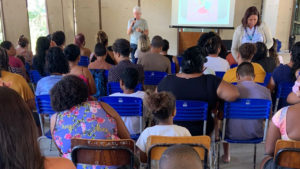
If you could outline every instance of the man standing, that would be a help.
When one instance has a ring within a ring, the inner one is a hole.
[[[132,18],[128,21],[128,25],[127,34],[130,35],[130,46],[132,50],[131,53],[131,59],[133,62],[135,58],[134,56],[135,50],[136,52],[138,42],[138,38],[143,34],[148,35],[149,31],[148,30],[148,25],[146,20],[141,18],[142,13],[141,12],[141,8],[137,6],[134,9],[133,7],[133,12],[134,18]]]

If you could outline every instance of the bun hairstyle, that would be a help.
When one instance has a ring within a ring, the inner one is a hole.
[[[220,37],[219,36],[215,34],[214,36],[208,39],[207,40],[204,44],[203,48],[205,51],[207,55],[212,54],[216,54],[221,50],[221,46],[222,42]]]
[[[168,119],[171,116],[175,109],[175,98],[171,93],[165,92],[154,93],[146,92],[146,95],[144,99],[144,104],[148,111],[150,111],[158,121],[164,121]]]
[[[28,39],[23,35],[22,35],[19,37],[18,44],[19,45],[23,48],[25,48],[29,43]]]
[[[188,74],[197,73],[201,73],[203,70],[203,66],[204,64],[207,60],[205,56],[205,55],[202,54],[201,49],[199,46],[195,46],[188,49],[183,53],[182,58],[183,56],[182,63],[182,72]]]
[[[201,35],[198,41],[198,45],[197,43],[198,47],[202,48],[201,49],[202,55],[206,56],[208,55],[207,52],[206,52],[204,47],[208,39],[212,38],[213,37],[217,35],[213,32],[207,32],[209,33],[205,33]]]
[[[80,33],[76,35],[75,38],[74,42],[77,46],[81,47],[84,46],[85,40],[85,36],[81,33]]]
[[[294,44],[291,50],[291,60],[293,63],[291,74],[291,76],[292,76],[294,80],[296,80],[295,75],[296,71],[300,68],[300,42],[298,42]]]

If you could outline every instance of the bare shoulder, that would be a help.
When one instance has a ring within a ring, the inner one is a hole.
[[[45,169],[76,169],[76,168],[73,163],[69,159],[56,157],[49,157],[45,158]]]

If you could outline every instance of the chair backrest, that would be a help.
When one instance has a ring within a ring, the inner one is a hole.
[[[38,114],[47,114],[51,115],[57,113],[52,109],[51,104],[51,100],[49,95],[39,95],[41,96],[36,96],[35,100],[36,104],[36,107]]]
[[[134,152],[134,148],[135,144],[133,140],[129,139],[119,140],[99,140],[79,139],[71,139],[72,154],[71,154],[73,163],[77,166],[77,163],[94,165],[117,166],[130,165],[133,169]]]
[[[166,72],[152,71],[144,71],[145,78],[144,81],[144,85],[151,85],[155,86],[159,84],[159,83],[167,74]]]
[[[107,85],[107,95],[109,96],[111,94],[121,92],[119,93],[123,93],[122,89],[120,87],[120,83],[118,82],[108,82]],[[135,91],[141,91],[142,89],[142,84],[138,84],[135,89]]]
[[[101,97],[106,96],[107,94],[107,78],[105,74],[107,71],[108,70],[98,69],[90,69],[90,71],[93,76],[95,82],[96,88],[97,89],[96,94],[92,95],[98,99]]]
[[[89,63],[89,57],[87,56],[82,56],[81,55],[80,60],[78,64],[80,66],[88,67]]]
[[[209,136],[196,136],[178,137],[158,136],[149,136],[147,140],[148,163],[151,167],[151,160],[159,160],[161,157],[164,151],[170,146],[176,144],[188,144],[194,147],[198,153],[202,161],[203,159],[204,161],[204,166],[208,165],[207,164],[207,157],[210,147],[210,141],[211,141]]]
[[[275,165],[278,166],[290,168],[300,168],[300,142],[298,141],[292,141],[278,140],[276,144],[274,155],[274,157]]]
[[[263,85],[264,86],[266,87],[269,83],[272,76],[272,73],[266,73],[266,74]]]
[[[102,101],[108,104],[114,108],[119,114],[121,116],[142,116],[143,114],[143,102],[141,98],[133,97],[123,97],[113,96],[109,96],[107,97],[102,97],[101,100]]]
[[[30,80],[32,83],[36,85],[37,83],[42,77],[38,71],[36,70],[30,70],[29,72]]]
[[[239,65],[237,64],[232,64],[230,67],[231,69],[237,67]]]
[[[283,82],[285,83],[281,83],[278,85],[276,98],[282,98],[286,99],[288,95],[289,95],[292,90],[292,88],[294,84],[295,83],[287,82]]]
[[[216,71],[215,73],[217,77],[221,78],[222,80],[223,78],[223,77],[225,73],[225,72]]]
[[[171,73],[174,74],[176,73],[176,64],[173,62],[171,62]]]
[[[184,57],[177,57],[180,68],[182,65],[182,58]]]

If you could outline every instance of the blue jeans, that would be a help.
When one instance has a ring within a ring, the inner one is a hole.
[[[133,62],[134,64],[135,60],[135,56],[134,55],[137,49],[137,44],[130,43],[131,51],[132,49],[131,54],[131,62]]]

